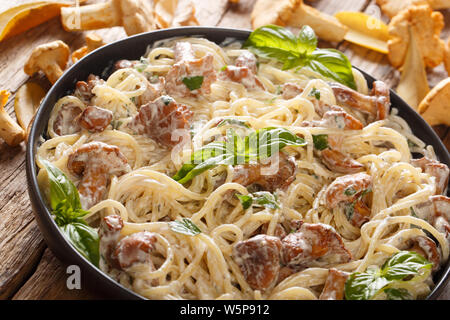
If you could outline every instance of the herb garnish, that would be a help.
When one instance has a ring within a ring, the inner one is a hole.
[[[276,195],[266,191],[262,191],[260,192],[256,192],[252,194],[244,195],[236,194],[236,196],[240,201],[244,209],[245,210],[251,207],[252,205],[265,207],[271,209],[276,209],[280,208],[278,202],[278,198]]]
[[[224,119],[222,120],[218,123],[217,127],[222,127],[226,125],[233,125],[248,128],[250,128],[250,125],[247,123],[249,122],[241,121],[242,120],[227,118],[229,119]]]
[[[182,81],[188,88],[191,91],[199,89],[202,86],[204,78],[203,76],[194,76],[190,77],[186,77],[182,79]]]
[[[398,289],[396,285],[411,281],[420,275],[426,277],[431,273],[432,263],[428,261],[418,253],[409,251],[400,251],[387,260],[381,268],[370,268],[362,273],[356,272],[350,275],[345,285],[345,296],[347,300],[366,300],[373,299],[378,295],[384,292],[391,298],[402,296],[407,297],[406,292]],[[396,289],[393,291],[388,289]]]
[[[269,127],[255,131],[251,131],[249,135],[243,138],[230,129],[227,132],[225,141],[216,141],[208,144],[193,153],[190,162],[183,165],[173,178],[180,183],[184,184],[205,171],[220,165],[234,165],[243,164],[268,158],[273,154],[280,151],[287,146],[303,146],[307,144],[304,140],[286,129],[282,128]]]
[[[321,151],[328,148],[329,147],[328,140],[328,135],[324,134],[319,134],[321,135],[313,135],[313,141],[315,149]]]
[[[319,89],[318,91],[318,89],[314,87],[309,94],[310,97],[314,97],[318,100],[320,100],[321,96],[321,93]]]
[[[192,222],[189,218],[183,218],[180,220],[169,222],[169,225],[172,231],[183,234],[193,236],[200,234],[202,232],[199,227]]]
[[[50,197],[49,201],[51,206],[55,221],[59,228],[74,247],[85,257],[95,265],[98,266],[99,260],[99,238],[96,230],[88,225],[82,217],[89,213],[83,210],[81,204],[78,191],[74,185],[61,170],[54,166],[49,162],[45,160],[41,160],[47,172],[50,185]]]
[[[252,32],[247,40],[244,44],[244,48],[248,49],[260,57],[277,60],[283,64],[284,70],[300,67],[307,68],[325,77],[343,84],[355,90],[356,86],[351,64],[347,57],[340,51],[333,49],[321,49],[317,48],[317,38],[312,28],[308,26],[304,26],[297,37],[289,30],[279,26],[272,25],[268,25],[259,28]]]

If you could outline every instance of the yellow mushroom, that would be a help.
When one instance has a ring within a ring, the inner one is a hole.
[[[0,93],[0,136],[7,144],[11,146],[15,146],[19,144],[23,141],[25,137],[25,133],[23,129],[11,118],[4,108],[8,100],[10,93],[5,90],[1,90]]]
[[[450,97],[450,78],[446,78],[448,79],[443,80],[431,90],[425,98],[420,104],[418,108],[419,112],[426,121],[432,126],[444,124],[445,125],[450,126],[450,103],[449,105]]]
[[[343,40],[349,29],[341,23],[333,16],[324,13],[310,6],[303,4],[303,1],[300,1],[300,5],[296,7],[293,13],[287,21],[287,25],[295,27],[301,27],[305,25],[308,25],[313,28],[318,37],[324,40],[332,42],[339,42]]]
[[[445,68],[449,76],[450,74],[450,37],[449,37],[445,46],[444,61]]]
[[[428,93],[430,90],[425,66],[415,34],[411,31],[412,27],[409,27],[410,39],[407,53],[404,65],[402,67],[401,78],[397,88],[397,93],[412,107],[417,110],[420,103]]]
[[[287,22],[292,14],[294,10],[301,2],[301,0],[282,0],[278,1],[266,0],[258,0],[255,4],[253,10],[251,14],[251,20],[253,28],[255,29],[265,25],[274,24],[283,26],[287,25]]]
[[[381,7],[382,11],[389,17],[392,18],[398,14],[398,13],[412,5],[417,5],[426,4],[430,5],[432,9],[437,10],[445,9],[450,8],[450,0],[376,0],[377,4]]]
[[[316,10],[316,9],[304,4],[302,0],[282,0],[278,1],[268,0],[258,0],[255,5],[251,15],[252,25],[255,29],[264,25],[273,24],[284,26],[301,27],[305,25],[312,27],[319,38],[327,41],[338,42],[343,40],[348,28],[342,24],[334,17]]]
[[[422,56],[427,67],[433,68],[441,64],[444,58],[444,50],[445,44],[440,38],[440,34],[444,26],[444,22],[443,15],[439,12],[434,12],[429,5],[425,5],[411,6],[397,14],[388,25],[391,38],[388,42],[388,46],[389,52],[388,56],[391,63],[394,67],[399,68],[404,64],[410,40],[410,35],[408,29],[409,25],[417,41]]]
[[[14,102],[14,106],[15,112],[18,122],[23,129],[27,130],[39,106],[42,99],[45,95],[45,91],[38,84],[31,82],[25,84],[17,91]]]
[[[102,38],[98,35],[94,33],[88,33],[85,38],[86,42],[86,46],[84,46],[80,48],[72,53],[72,60],[74,63],[89,53],[102,46],[105,44]]]
[[[109,0],[109,1],[78,7],[67,7],[61,9],[61,21],[63,26],[66,31],[72,31],[89,30],[119,26],[123,26],[128,36],[149,31],[155,29],[155,24],[153,10],[151,1],[143,0]]]
[[[200,24],[195,15],[196,11],[195,4],[191,1],[187,2],[185,1],[181,3],[180,3],[175,12],[174,17],[172,21],[172,25],[173,27],[184,26],[195,26]]]
[[[58,40],[38,46],[33,51],[24,67],[25,73],[31,76],[37,72],[40,71],[44,72],[48,79],[52,84],[56,82],[59,77],[63,74],[63,70],[66,68],[70,52],[69,47],[62,41]]]

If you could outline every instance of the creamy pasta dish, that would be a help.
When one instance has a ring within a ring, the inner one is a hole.
[[[94,74],[77,82],[72,93],[59,99],[52,110],[36,159],[39,170],[38,179],[58,226],[74,247],[85,257],[116,281],[144,297],[153,299],[424,299],[434,287],[433,276],[448,260],[450,200],[447,195],[449,168],[438,160],[432,148],[418,139],[390,102],[389,88],[378,80],[369,86],[360,72],[350,67],[347,77],[352,85],[313,65],[284,65],[264,48],[231,40],[219,45],[200,37],[180,37],[154,43],[140,60],[118,60],[113,71],[105,80]],[[303,52],[319,58],[326,51],[314,48]]]

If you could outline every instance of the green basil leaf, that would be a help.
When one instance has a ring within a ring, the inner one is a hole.
[[[250,195],[242,195],[236,194],[236,196],[240,201],[243,208],[245,210],[249,208],[250,208],[253,203],[253,197]]]
[[[386,288],[384,291],[389,301],[390,300],[412,300],[412,296],[406,289],[402,288]]]
[[[74,184],[67,177],[62,171],[50,163],[49,161],[40,159],[47,171],[50,185],[50,204],[52,209],[56,211],[57,205],[63,201],[67,201],[67,205],[74,210],[81,209],[81,204],[78,191]],[[80,211],[80,214],[83,214],[83,211]]]
[[[276,209],[280,208],[277,196],[269,192],[263,191],[259,192],[256,192],[252,194],[246,195],[240,195],[236,194],[236,196],[240,201],[242,205],[245,210],[251,207],[252,205],[265,207],[271,209]]]
[[[181,184],[185,184],[194,178],[202,173],[219,165],[227,165],[233,163],[234,155],[224,154],[206,160],[197,165],[193,164],[187,164],[183,165],[179,172],[172,178]]]
[[[299,137],[286,129],[282,128],[268,127],[270,128],[264,128],[251,133],[246,139],[247,157],[250,160],[256,160],[265,159],[280,151],[287,146],[294,146],[298,147],[307,145],[304,139]]]
[[[313,141],[315,149],[316,149],[321,151],[328,148],[329,147],[328,140],[328,135],[324,134],[319,134],[321,135],[313,135]]]
[[[76,249],[80,253],[96,266],[98,266],[99,262],[99,238],[97,230],[87,225],[84,221],[80,220],[80,221],[67,224],[60,226],[60,228],[70,242]]]
[[[345,287],[345,296],[347,300],[369,300],[380,292],[389,282],[388,280],[380,276],[378,270],[369,269],[364,273],[352,273],[346,282]]]
[[[302,146],[306,145],[305,140],[283,128],[264,128],[251,133],[243,139],[232,130],[227,130],[226,142],[213,142],[204,146],[193,153],[190,163],[184,164],[182,167],[172,178],[182,184],[191,180],[196,176],[218,165],[232,165],[245,164],[250,162],[268,158],[273,154],[280,151],[287,146]]]
[[[298,36],[297,44],[299,49],[300,50],[307,54],[310,54],[316,50],[318,40],[314,31],[310,26],[306,25],[304,26],[303,26]]]
[[[226,125],[238,126],[248,128],[250,128],[250,126],[247,122],[236,119],[222,119],[217,126],[218,127],[222,127]]]
[[[188,88],[191,91],[201,88],[204,78],[203,76],[194,76],[192,77],[186,77],[182,79],[182,81]]]
[[[347,57],[341,52],[337,50],[333,49],[318,49],[310,54],[308,62],[307,67],[316,72],[327,78],[334,80],[356,90],[356,83],[354,78],[351,64]]]
[[[287,29],[274,25],[267,25],[254,30],[244,44],[243,47],[248,49],[258,55],[265,58],[274,58],[283,62],[284,60],[291,59],[299,58],[298,49],[298,41],[294,34]]]
[[[276,209],[280,208],[279,203],[278,205],[278,200],[277,196],[269,192],[263,191],[259,192],[256,192],[252,194],[254,204],[268,208],[272,209]]]
[[[392,289],[389,293],[390,288],[400,281],[403,282],[412,280],[413,279],[407,280],[404,279],[410,276],[413,278],[419,274],[421,270],[425,270],[427,272],[431,272],[432,263],[428,262],[426,259],[416,252],[404,251],[400,251],[386,261],[381,268],[369,269],[363,273],[359,273],[357,272],[350,275],[345,284],[345,295],[347,300],[367,300],[373,298],[384,290],[388,290],[387,295],[392,294]]]
[[[183,218],[180,220],[169,222],[169,225],[172,231],[183,234],[193,236],[200,234],[202,232],[199,227],[194,224],[190,219],[186,218]]]
[[[409,276],[414,276],[418,274],[421,269],[432,269],[432,264],[419,254],[415,252],[409,251],[400,251],[384,263],[381,269],[383,274],[386,279],[391,280],[402,280]]]
[[[283,69],[285,70],[297,67],[307,67],[325,77],[346,85],[353,89],[356,89],[356,84],[353,76],[352,67],[347,57],[339,51],[334,49],[317,49],[317,39],[312,29],[308,26],[304,26],[297,37],[288,30],[282,27],[271,25],[267,25],[259,28],[252,32],[243,47],[264,58],[277,60],[283,64]]]

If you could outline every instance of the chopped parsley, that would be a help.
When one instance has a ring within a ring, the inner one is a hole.
[[[357,191],[352,187],[349,187],[344,190],[344,194],[348,196],[352,196],[352,195],[356,194]]]
[[[318,89],[314,87],[309,94],[310,97],[314,97],[318,100],[320,100],[321,96],[321,93],[319,89],[318,91]]]
[[[202,86],[204,78],[203,76],[195,76],[191,77],[186,77],[182,79],[182,81],[188,88],[191,91],[199,89]]]
[[[329,147],[328,142],[328,135],[324,134],[319,134],[321,135],[313,135],[314,148],[321,151],[328,148]]]
[[[189,218],[183,218],[180,220],[169,222],[169,225],[172,231],[183,234],[193,236],[200,234],[202,232],[199,227],[192,222]]]

